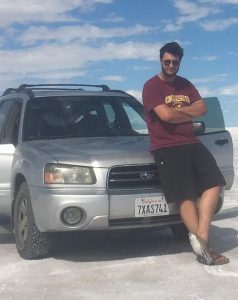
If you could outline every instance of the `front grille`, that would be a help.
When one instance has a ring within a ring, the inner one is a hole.
[[[108,179],[108,189],[127,189],[150,188],[158,188],[160,185],[159,175],[157,167],[155,164],[151,164],[147,165],[143,165],[123,166],[117,166],[110,169]]]

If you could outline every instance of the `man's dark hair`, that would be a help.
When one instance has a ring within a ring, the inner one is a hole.
[[[163,46],[160,50],[160,59],[162,59],[165,52],[166,52],[175,56],[178,56],[180,60],[182,59],[183,55],[183,49],[179,44],[175,42],[170,42],[172,43],[168,43]]]

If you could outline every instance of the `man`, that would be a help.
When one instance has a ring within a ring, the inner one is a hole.
[[[192,83],[186,79],[177,75],[183,55],[183,49],[174,41],[163,46],[160,50],[160,54],[161,72],[147,81],[144,86],[143,91],[143,100],[149,134],[151,142],[151,149],[158,167],[162,184],[167,202],[178,202],[181,217],[189,232],[190,242],[199,262],[209,265],[225,264],[229,262],[228,258],[215,252],[209,245],[209,234],[212,220],[218,201],[221,188],[225,185],[225,181],[216,164],[215,160],[210,153],[200,142],[193,132],[193,126],[192,119],[206,113],[206,107],[199,93]],[[200,197],[199,203],[195,200]]]

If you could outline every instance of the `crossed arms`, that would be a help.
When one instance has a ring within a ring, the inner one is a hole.
[[[195,117],[200,116],[206,113],[206,107],[204,102],[201,98],[200,100],[196,102],[189,106],[185,106],[180,108],[171,108],[164,104],[159,105],[154,108],[155,113],[159,116],[160,119],[166,122],[176,124],[184,123],[190,121]]]

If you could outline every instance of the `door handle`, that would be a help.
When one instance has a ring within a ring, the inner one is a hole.
[[[230,141],[227,139],[219,139],[215,141],[215,144],[222,146],[225,144],[226,144]]]

